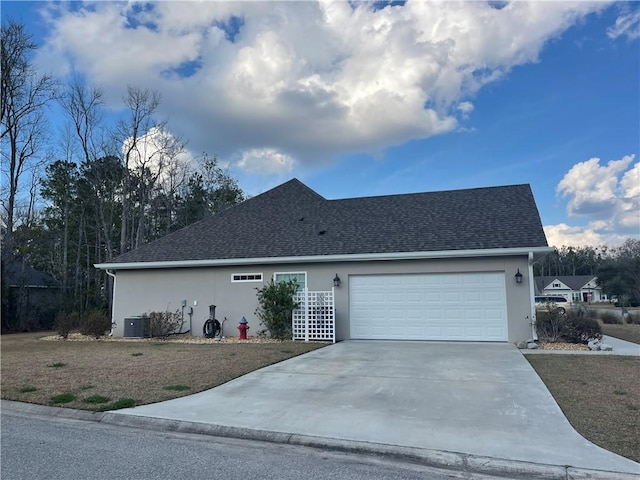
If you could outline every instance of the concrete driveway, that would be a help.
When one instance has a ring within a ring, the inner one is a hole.
[[[511,460],[621,472],[640,473],[640,465],[598,447],[584,439],[570,425],[545,386],[520,352],[511,344],[368,341],[345,341],[257,371],[205,392],[165,402],[116,411],[115,414],[158,418],[285,433],[469,454]]]

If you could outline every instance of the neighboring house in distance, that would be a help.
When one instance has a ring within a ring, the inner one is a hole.
[[[3,319],[3,326],[11,329],[28,330],[45,327],[50,329],[53,325],[55,315],[62,304],[61,289],[60,283],[50,275],[31,267],[20,261],[15,261],[4,266],[2,282],[8,289],[8,307],[6,313],[10,318]]]
[[[191,334],[199,334],[208,316],[208,305],[217,304],[217,318],[227,317],[234,324],[224,332],[228,333],[242,316],[248,318],[252,333],[261,330],[254,312],[257,306],[256,289],[271,280],[293,279],[308,290],[329,291],[338,276],[340,285],[334,288],[336,339],[456,340],[461,341],[518,341],[530,338],[534,309],[533,263],[550,253],[530,186],[518,185],[449,191],[328,200],[294,179],[249,200],[97,266],[115,276],[113,307],[114,335],[124,336],[124,319],[150,311],[192,309]]]
[[[568,300],[574,302],[585,302],[590,303],[605,302],[609,302],[610,300],[597,283],[597,277],[590,275],[578,275],[574,276],[540,276],[535,278],[537,295],[558,295],[563,296]]]

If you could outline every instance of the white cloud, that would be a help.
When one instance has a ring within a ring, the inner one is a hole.
[[[638,162],[630,169],[625,173],[620,183],[622,190],[624,198],[636,198],[640,197],[640,162]],[[631,158],[635,158],[632,155]]]
[[[468,100],[483,86],[502,77],[515,66],[536,61],[546,42],[554,38],[589,13],[607,7],[605,2],[512,2],[499,9],[486,2],[443,2],[409,1],[405,4],[376,10],[371,2],[353,3],[325,0],[318,2],[152,2],[145,4],[112,2],[62,3],[51,7],[51,32],[39,53],[39,61],[47,70],[65,74],[72,70],[85,73],[91,83],[101,84],[116,107],[127,83],[157,89],[164,95],[161,110],[170,120],[172,130],[185,132],[194,151],[214,151],[224,158],[241,158],[244,151],[269,144],[304,162],[317,162],[343,152],[376,152],[393,145],[458,129],[457,115],[469,115],[472,105]]]
[[[460,103],[457,108],[460,111],[465,114],[468,114],[474,110],[474,104],[468,101],[464,102]]]
[[[567,210],[570,217],[587,216],[596,217],[609,216],[611,209],[618,204],[620,195],[619,186],[619,175],[624,172],[634,159],[634,155],[628,155],[619,160],[610,161],[606,166],[600,166],[600,158],[592,158],[587,161],[574,165],[558,184],[557,191],[562,197],[570,197]]]
[[[610,38],[615,39],[621,36],[625,36],[631,40],[640,38],[640,9],[633,12],[621,15],[617,18],[615,24],[607,30],[607,33]]]
[[[628,155],[619,160],[612,160],[602,167],[599,157],[575,164],[557,185],[557,192],[560,197],[568,199],[567,212],[570,218],[587,219],[587,226],[570,226],[565,223],[545,226],[548,242],[557,247],[564,245],[598,245],[604,243],[611,245],[619,244],[628,236],[640,236],[640,163],[633,164],[636,155]]]
[[[253,149],[243,152],[242,156],[237,165],[239,168],[249,173],[264,175],[278,174],[282,174],[291,172],[295,163],[293,158],[272,148],[264,148],[260,149]]]
[[[463,119],[468,119],[470,114],[474,109],[474,104],[468,101],[463,101],[465,102],[462,102],[457,106],[457,110],[460,112]]]
[[[611,244],[609,236],[605,241],[605,236],[590,227],[582,227],[570,226],[565,223],[560,224],[545,226],[544,231],[549,245],[558,248],[565,246],[583,247],[584,246],[598,246],[604,244],[612,245],[622,243],[622,241],[615,241]]]
[[[147,170],[151,176],[150,180],[166,188],[171,189],[176,187],[176,183],[182,181],[187,174],[191,163],[193,159],[186,149],[183,141],[169,132],[158,127],[154,127],[136,140],[135,145],[132,145],[134,140],[130,137],[123,142],[122,150],[123,156],[129,148],[133,146],[129,159],[129,170],[139,172],[143,169]]]

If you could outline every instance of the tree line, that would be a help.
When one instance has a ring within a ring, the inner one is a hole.
[[[640,239],[628,238],[619,247],[609,247],[605,245],[597,247],[588,246],[582,247],[563,247],[555,250],[534,265],[534,276],[559,276],[592,275],[598,277],[598,283],[609,297],[617,298],[624,303],[640,303]]]
[[[119,255],[243,201],[246,197],[233,177],[221,167],[217,158],[205,153],[195,160],[187,155],[186,140],[168,131],[166,121],[157,118],[162,96],[155,90],[128,85],[122,99],[124,107],[116,122],[106,122],[105,93],[99,85],[87,85],[79,76],[62,85],[49,75],[39,73],[31,62],[37,46],[22,24],[10,21],[2,25],[1,40],[2,93],[0,97],[2,173],[2,325],[3,331],[29,330],[51,325],[54,310],[81,311],[111,308],[112,277],[92,267],[96,263],[107,262]],[[12,288],[12,284],[23,282],[33,273],[32,269],[48,274],[59,290],[59,304],[48,299],[49,307],[28,297],[36,293],[25,288]],[[47,121],[48,110],[54,107],[63,112],[64,123],[53,128]]]

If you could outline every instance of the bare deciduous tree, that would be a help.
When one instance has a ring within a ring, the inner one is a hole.
[[[118,122],[116,129],[116,143],[122,146],[122,156],[125,178],[123,184],[121,225],[120,238],[120,253],[126,252],[132,246],[131,241],[133,237],[129,232],[133,230],[130,226],[131,207],[130,200],[132,183],[130,169],[135,158],[140,158],[141,139],[156,125],[153,118],[161,99],[159,92],[134,86],[128,86],[124,102],[128,110],[127,117]]]
[[[103,155],[99,151],[99,139],[100,128],[104,117],[102,108],[104,101],[104,94],[102,89],[95,85],[88,87],[78,78],[74,78],[65,90],[60,99],[60,104],[70,120],[82,151],[84,161],[89,162]]]
[[[38,74],[29,57],[37,47],[25,30],[24,25],[9,21],[1,29],[1,52],[0,56],[1,66],[0,111],[1,123],[0,138],[2,142],[3,172],[3,193],[2,203],[5,211],[6,227],[3,251],[11,254],[13,246],[12,240],[15,224],[16,201],[19,190],[21,178],[32,162],[42,155],[42,147],[46,134],[45,107],[55,97],[56,85],[51,76]]]

